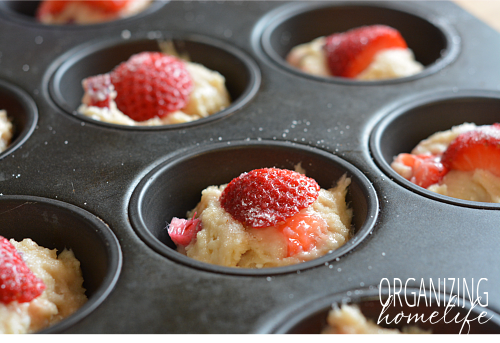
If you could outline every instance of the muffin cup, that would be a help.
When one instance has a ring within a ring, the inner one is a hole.
[[[217,71],[225,77],[226,85],[232,101],[228,107],[205,118],[186,123],[157,126],[130,126],[113,124],[91,119],[76,112],[81,102],[84,91],[81,83],[84,78],[109,72],[122,62],[126,61],[131,55],[146,51],[159,51],[158,41],[152,39],[140,38],[129,40],[110,40],[95,42],[78,47],[61,56],[49,69],[49,76],[52,70],[57,69],[50,79],[49,90],[52,98],[61,109],[84,120],[110,127],[138,130],[153,130],[173,128],[183,128],[201,124],[222,118],[237,111],[253,98],[260,85],[260,70],[252,59],[239,50],[225,43],[209,38],[195,35],[179,37],[169,34],[165,34],[163,39],[173,41],[177,51],[181,54],[187,53],[191,61],[202,64],[209,69]]]
[[[1,11],[9,14],[10,15],[18,16],[28,21],[34,21],[35,19],[36,11],[41,1],[2,1],[1,7]]]
[[[482,209],[500,209],[500,204],[468,201],[441,195],[427,190],[410,182],[397,173],[390,165],[395,157],[401,153],[410,153],[415,146],[422,140],[439,131],[449,130],[454,126],[467,122],[479,125],[490,125],[496,122],[500,122],[500,93],[490,91],[474,90],[433,92],[433,94],[423,94],[408,102],[399,105],[383,118],[375,128],[370,138],[370,149],[375,161],[381,169],[395,181],[408,189],[436,200],[456,205]]]
[[[254,34],[254,40],[260,40],[260,45],[267,57],[282,68],[295,74],[320,81],[326,81],[336,83],[359,85],[375,85],[411,81],[434,73],[453,61],[458,56],[460,38],[452,27],[443,20],[439,20],[427,13],[422,14],[410,7],[401,4],[389,2],[357,2],[319,3],[296,3],[285,5],[268,14],[256,27]],[[418,61],[424,65],[425,69],[419,73],[411,76],[388,80],[372,81],[362,81],[346,78],[329,76],[325,77],[308,74],[286,63],[286,57],[292,48],[300,44],[307,43],[321,36],[328,36],[334,33],[343,32],[357,27],[377,24],[388,25],[398,30],[402,35]]]
[[[191,267],[224,274],[245,275],[269,275],[293,272],[321,265],[345,254],[355,248],[372,230],[378,214],[378,203],[377,196],[370,182],[358,169],[336,156],[314,148],[276,141],[240,141],[215,144],[181,152],[161,163],[144,177],[133,192],[129,206],[129,218],[138,235],[152,248],[160,254]],[[257,269],[224,267],[200,262],[177,252],[175,244],[171,240],[167,232],[166,227],[173,217],[185,218],[187,211],[192,210],[200,200],[202,190],[211,185],[219,185],[228,183],[234,178],[245,172],[260,168],[271,167],[293,169],[299,162],[306,171],[306,175],[316,180],[321,187],[327,189],[335,186],[342,175],[346,174],[351,180],[346,200],[353,210],[353,225],[355,234],[346,244],[328,254],[313,260],[289,266]]]
[[[36,12],[41,1],[9,0],[0,1],[0,15],[8,20],[12,20],[24,25],[32,25],[41,26],[45,28],[49,28],[65,30],[83,30],[97,27],[97,28],[115,25],[119,23],[140,18],[152,13],[156,11],[166,4],[167,1],[163,0],[155,0],[146,8],[142,11],[131,16],[94,24],[57,24],[53,25],[40,23],[36,19]]]
[[[38,111],[35,103],[31,97],[18,87],[4,81],[0,80],[0,110],[7,110],[7,117],[12,120],[14,134],[11,141],[7,149],[0,153],[0,159],[1,159],[13,152],[25,142],[33,132],[36,126],[38,119]]]
[[[380,317],[382,327],[401,330],[405,326],[415,326],[423,330],[431,330],[433,334],[456,334],[460,333],[481,334],[497,334],[500,329],[500,321],[497,314],[486,308],[472,304],[468,301],[463,302],[461,297],[459,305],[451,308],[446,315],[446,322],[442,318],[446,310],[446,306],[450,300],[449,296],[442,293],[425,292],[426,303],[424,300],[424,292],[421,293],[419,289],[408,288],[400,295],[401,305],[395,296],[396,305],[392,303],[384,309],[382,303],[387,301],[389,295],[394,295],[394,289],[382,288],[365,289],[351,290],[346,293],[339,293],[309,300],[279,313],[273,313],[272,317],[266,318],[266,324],[258,328],[256,333],[293,334],[319,334],[327,325],[327,316],[333,305],[350,304],[357,305],[365,317],[376,323]],[[399,313],[423,316],[428,321],[415,323],[414,319],[408,323],[406,317],[396,324],[394,320]],[[462,322],[457,322],[453,319],[458,315],[458,321],[466,316],[470,320],[478,317],[484,312],[483,322],[490,318],[487,322],[479,324],[477,320],[470,322],[470,329],[469,333],[467,323],[462,330]],[[435,310],[439,314],[432,319],[436,322],[432,325],[428,319]],[[417,306],[414,296],[420,299]],[[384,323],[394,321],[389,325]]]
[[[50,199],[32,196],[0,196],[0,220],[2,224],[0,228],[0,234],[6,238],[20,241],[26,238],[30,238],[39,245],[51,249],[56,248],[59,254],[64,248],[71,249],[80,263],[84,281],[83,286],[86,290],[88,301],[73,314],[60,322],[39,332],[40,333],[61,333],[83,319],[102,303],[114,287],[120,273],[122,262],[122,256],[118,241],[113,233],[103,221],[86,211],[75,206],[63,202]]]

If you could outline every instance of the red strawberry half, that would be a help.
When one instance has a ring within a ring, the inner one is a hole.
[[[88,106],[105,107],[109,107],[111,100],[111,93],[113,92],[114,88],[111,82],[109,74],[103,74],[84,79],[82,83],[86,96],[84,101]]]
[[[85,0],[80,0],[79,2],[87,4],[87,5],[95,8],[104,12],[111,13],[117,13],[127,6],[132,0],[89,0],[91,1]]]
[[[351,78],[354,78],[371,64],[376,53],[382,50],[392,48],[407,48],[407,44],[397,29],[382,25],[374,25],[372,26],[365,26],[347,31],[343,33],[337,33],[327,37],[324,48],[326,55],[329,68],[332,75]]]
[[[42,18],[47,17],[45,16],[55,15],[63,11],[66,6],[68,5],[69,1],[61,0],[62,1],[54,0],[45,0],[41,2],[37,8],[36,14],[36,18],[40,21],[42,21]]]
[[[134,120],[143,121],[156,117],[164,117],[175,111],[179,110],[187,105],[193,86],[191,76],[186,69],[184,62],[175,57],[158,52],[144,52],[132,56],[129,60],[119,65],[110,73],[91,77],[84,79],[82,83],[85,91],[84,101],[88,106],[109,107],[113,87],[116,92],[115,102],[119,110]]]
[[[246,225],[256,228],[262,228],[272,226],[287,219],[314,202],[318,197],[320,188],[316,181],[299,173],[288,170],[273,168],[264,168],[245,173],[232,180],[223,191],[220,199],[221,205],[233,218]]]
[[[489,126],[488,125],[479,127],[475,130],[466,132],[458,136],[449,146],[442,156],[442,162],[447,168],[462,171],[472,171],[476,169],[482,169],[487,170],[500,177],[500,123]]]
[[[116,102],[118,109],[136,121],[144,121],[156,117],[163,117],[184,107],[187,103],[193,86],[191,77],[185,67],[184,62],[175,57],[158,52],[144,52],[132,56],[128,61],[121,64],[110,73],[111,81],[117,93]]]
[[[37,8],[36,17],[38,20],[42,20],[43,17],[47,16],[56,15],[64,11],[67,5],[71,3],[77,4],[81,6],[87,6],[96,10],[107,13],[112,14],[118,13],[128,5],[132,0],[107,0],[103,1],[93,0],[70,0],[72,1],[64,0],[43,0]]]
[[[0,302],[7,304],[13,301],[21,303],[30,301],[42,294],[45,288],[45,284],[32,273],[14,247],[6,238],[0,236]]]

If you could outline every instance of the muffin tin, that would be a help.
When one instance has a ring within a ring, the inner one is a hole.
[[[348,243],[325,256],[303,263],[285,267],[273,268],[273,274],[297,272],[326,263],[341,256],[355,247],[370,233],[376,220],[378,212],[378,203],[376,194],[367,178],[357,169],[334,155],[315,148],[282,142],[260,140],[262,141],[234,141],[185,150],[165,161],[145,176],[132,195],[129,210],[129,215],[133,226],[146,243],[161,254],[190,266],[218,273],[239,275],[266,276],[270,273],[267,268],[259,269],[222,267],[200,262],[176,252],[176,247],[166,232],[164,223],[169,222],[174,217],[183,218],[187,212],[193,209],[199,201],[202,190],[211,185],[224,184],[243,173],[254,169],[274,167],[292,169],[299,165],[307,171],[307,176],[314,178],[323,189],[332,188],[344,174],[351,179],[347,200],[353,209],[352,238]],[[214,165],[218,166],[216,172],[204,173]]]
[[[331,302],[355,302],[375,313],[371,305],[382,279],[408,281],[409,290],[452,278],[481,284],[480,293],[488,292],[488,313],[494,316],[490,323],[477,327],[477,332],[500,333],[500,275],[499,271],[500,213],[498,205],[467,202],[437,196],[409,184],[388,167],[393,155],[408,150],[432,132],[466,121],[484,124],[499,121],[500,70],[495,56],[500,55],[500,35],[451,2],[160,2],[140,15],[103,24],[83,26],[54,26],[37,24],[32,17],[31,2],[1,2],[0,7],[0,29],[7,33],[0,44],[0,98],[16,125],[16,140],[0,157],[0,216],[10,227],[0,234],[20,238],[30,236],[51,247],[71,246],[82,261],[90,305],[47,332],[76,333],[243,333],[300,332],[291,330],[306,317],[308,330],[322,326]],[[293,169],[298,162],[325,188],[332,186],[345,171],[353,180],[348,198],[354,210],[354,238],[343,247],[319,259],[295,266],[257,270],[223,268],[193,261],[175,251],[164,229],[173,216],[182,216],[195,205],[204,186],[225,183],[246,169],[275,166]],[[128,127],[97,122],[75,114],[82,92],[80,85],[82,77],[107,71],[141,49],[158,50],[157,40],[170,40],[194,59],[220,72],[226,77],[233,104],[221,113],[193,123],[149,128]],[[284,57],[289,47],[338,30],[374,23],[391,25],[399,29],[426,68],[420,75],[391,81],[366,82],[309,76],[284,64]],[[455,332],[455,327],[438,328],[444,332]]]
[[[447,313],[443,305],[449,302],[450,298],[440,293],[422,292],[417,288],[407,288],[405,295],[400,295],[403,306],[385,305],[393,291],[385,286],[380,289],[371,289],[361,288],[353,291],[354,295],[349,299],[348,303],[355,303],[364,315],[375,322],[380,318],[383,323],[390,322],[383,327],[401,330],[407,328],[416,327],[424,333],[441,334],[497,334],[500,322],[493,312],[467,302],[458,306],[449,308]],[[290,308],[286,311],[282,311],[266,318],[266,324],[259,329],[264,333],[289,334],[316,334],[321,332],[327,327],[326,318],[334,303],[339,307],[346,303],[345,294],[333,294],[314,299]],[[400,312],[407,316],[417,314],[424,320],[417,325],[414,320],[408,324],[404,317],[400,322],[393,321]],[[474,319],[482,314],[481,323],[476,320],[472,320],[468,323],[464,324],[463,318]],[[433,324],[429,319],[434,312]]]
[[[84,318],[103,302],[114,286],[120,274],[122,262],[122,254],[116,237],[103,221],[90,213],[78,207],[56,200],[32,196],[7,195],[0,197],[1,219],[2,225],[0,229],[0,235],[14,239],[19,242],[26,238],[30,238],[40,246],[50,249],[57,249],[58,254],[66,248],[71,249],[79,261],[84,281],[83,287],[85,288],[88,301],[71,316],[52,326],[41,331],[41,333],[55,333],[63,331]]]
[[[89,120],[96,121],[74,112],[81,103],[83,92],[81,81],[87,77],[108,72],[134,54],[144,51],[156,51],[160,49],[157,40],[148,39],[147,36],[125,40],[121,39],[99,39],[94,42],[86,43],[82,46],[78,46],[62,56],[54,62],[53,67],[56,71],[51,78],[49,86],[51,96],[59,107],[71,115],[77,115],[83,120]],[[165,129],[183,126],[187,127],[218,119],[233,113],[250,101],[257,91],[260,84],[260,71],[251,58],[237,48],[223,42],[199,35],[187,35],[179,37],[169,34],[164,38],[162,34],[158,39],[172,41],[177,52],[182,55],[192,56],[191,61],[203,65],[212,70],[216,70],[225,77],[227,89],[233,102],[227,108],[206,118],[191,122],[174,125],[165,125],[160,128]],[[133,129],[152,130],[157,130],[159,127],[137,127]],[[117,126],[123,129],[129,127],[121,125],[98,122],[103,125]]]

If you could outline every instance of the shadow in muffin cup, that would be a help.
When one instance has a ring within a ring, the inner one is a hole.
[[[274,312],[262,320],[264,324],[258,327],[255,333],[266,334],[320,334],[327,326],[327,319],[329,311],[336,305],[340,308],[342,304],[356,305],[366,318],[376,323],[380,321],[379,325],[384,328],[401,330],[405,327],[414,327],[435,334],[498,334],[500,330],[500,316],[487,308],[460,298],[460,304],[446,309],[448,303],[456,303],[456,297],[450,299],[449,295],[437,292],[422,292],[418,289],[408,288],[398,296],[392,298],[393,302],[384,308],[383,304],[387,301],[389,296],[394,296],[394,289],[382,288],[365,289],[351,290],[348,296],[344,293],[326,295],[319,298],[311,299],[279,312]],[[420,319],[417,323],[414,317],[417,313]],[[428,320],[435,311],[436,313],[432,320]],[[470,329],[466,322],[464,318],[470,321]],[[408,316],[412,315],[411,319],[408,323]],[[399,314],[400,320],[396,322],[396,319]],[[481,323],[476,319],[481,316]]]
[[[231,98],[231,104],[226,108],[205,118],[186,123],[157,126],[125,126],[98,121],[76,113],[84,93],[81,82],[84,78],[109,72],[121,63],[126,61],[134,54],[146,51],[159,51],[158,40],[141,38],[126,40],[108,40],[86,44],[71,50],[59,58],[50,69],[57,68],[50,81],[49,90],[52,98],[58,106],[66,112],[74,114],[80,118],[94,123],[117,128],[140,130],[154,130],[172,128],[183,128],[204,123],[222,118],[231,114],[238,110],[251,100],[258,90],[260,85],[260,70],[253,60],[243,52],[228,44],[209,38],[196,35],[177,37],[169,34],[160,39],[173,42],[178,53],[187,54],[192,62],[202,64],[207,68],[218,72],[224,76],[227,88]]]
[[[395,157],[401,153],[410,153],[419,142],[437,132],[451,129],[453,126],[460,125],[466,122],[478,125],[490,125],[500,121],[500,93],[491,91],[473,90],[455,91],[444,91],[431,94],[424,94],[415,98],[411,101],[399,104],[378,123],[370,137],[370,149],[376,163],[383,171],[395,181],[405,187],[415,192],[440,201],[457,205],[483,209],[500,209],[500,204],[470,201],[463,200],[441,195],[427,190],[414,184],[397,173],[390,165]]]
[[[7,110],[7,117],[12,121],[13,127],[13,136],[6,150],[0,153],[0,159],[1,159],[13,152],[23,144],[28,139],[35,129],[38,119],[38,111],[35,103],[31,97],[21,89],[7,82],[0,80],[0,110]]]
[[[375,85],[411,81],[435,73],[453,61],[459,53],[459,37],[453,28],[443,20],[437,20],[434,14],[428,13],[423,9],[416,9],[396,3],[386,2],[361,2],[320,3],[297,3],[285,5],[268,14],[256,27],[258,32],[254,32],[264,52],[270,59],[281,67],[296,74],[313,79],[338,83],[360,85]],[[307,43],[319,37],[347,31],[358,27],[377,24],[391,26],[400,32],[415,55],[416,60],[424,65],[424,70],[417,74],[407,77],[387,80],[371,81],[360,81],[352,79],[332,76],[327,77],[310,75],[286,63],[286,57],[292,48],[300,44]]]
[[[73,205],[50,199],[32,196],[16,196],[0,196],[0,234],[6,238],[20,241],[26,238],[30,238],[40,246],[51,249],[56,248],[59,254],[65,248],[73,250],[75,256],[80,262],[84,281],[83,286],[86,290],[87,302],[73,314],[52,326],[40,331],[39,333],[59,333],[63,332],[87,316],[104,301],[114,287],[121,271],[122,261],[122,256],[118,241],[108,226],[100,219],[88,212]]]
[[[378,213],[378,201],[377,196],[370,182],[361,171],[335,155],[313,148],[285,142],[267,141],[239,141],[220,143],[196,148],[182,152],[168,159],[157,166],[142,179],[132,194],[129,206],[129,218],[138,235],[153,249],[164,256],[191,267],[218,273],[238,275],[269,275],[295,272],[323,264],[347,253],[360,244],[373,229]],[[328,254],[313,260],[290,266],[257,269],[224,267],[201,262],[178,253],[175,245],[169,237],[166,227],[173,217],[185,218],[187,212],[193,209],[200,200],[202,190],[211,185],[219,185],[228,183],[242,173],[261,168],[274,167],[293,170],[299,162],[306,171],[306,175],[316,180],[322,188],[328,189],[336,185],[338,180],[345,174],[352,179],[346,200],[353,210],[353,220],[354,236],[344,245]]]
[[[71,29],[78,30],[83,30],[96,27],[102,28],[100,27],[112,26],[128,20],[138,19],[154,12],[158,10],[165,5],[169,1],[163,0],[158,0],[154,1],[142,11],[133,15],[100,23],[90,24],[44,24],[37,21],[36,16],[37,9],[42,1],[8,0],[4,0],[0,2],[0,15],[9,20],[17,21],[23,24],[42,26],[45,28],[49,28],[65,30]]]
[[[3,11],[9,12],[9,14],[15,14],[25,16],[27,21],[31,18],[35,19],[36,12],[38,7],[42,1],[2,1],[0,8]]]

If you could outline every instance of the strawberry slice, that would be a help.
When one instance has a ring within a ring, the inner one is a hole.
[[[65,0],[43,0],[39,5],[36,12],[35,16],[39,22],[44,20],[41,20],[45,17],[58,14],[62,12],[68,4],[71,1]]]
[[[31,272],[13,245],[5,238],[0,235],[0,302],[7,304],[16,301],[20,303],[29,302],[43,293],[45,287],[44,283]]]
[[[302,252],[307,252],[313,250],[316,246],[319,237],[327,232],[328,227],[324,219],[317,215],[313,214],[299,212],[291,217],[288,218],[283,222],[276,225],[277,229],[280,230],[287,240],[287,257],[290,257]]]
[[[181,109],[187,105],[193,86],[191,76],[188,72],[183,61],[173,56],[157,52],[144,52],[131,56],[129,60],[120,64],[111,73],[90,77],[82,81],[85,92],[83,102],[89,106],[109,107],[112,93],[116,90],[116,105],[120,111],[136,121],[144,121],[156,117],[163,118],[173,112]]]
[[[84,3],[91,7],[93,7],[104,12],[111,13],[117,13],[119,12],[127,6],[132,0],[107,0],[101,1],[95,0],[91,0],[89,1],[79,1],[80,3]]]
[[[381,50],[393,48],[407,48],[407,44],[401,35],[396,29],[383,25],[373,25],[360,27],[341,33],[337,33],[327,37],[324,47],[329,68],[332,75],[350,78],[354,78],[371,64],[375,55]]]
[[[196,234],[202,229],[202,224],[200,219],[195,219],[193,218],[188,220],[174,217],[171,222],[168,226],[167,230],[169,235],[173,242],[177,245],[185,246],[189,245],[192,240],[196,238]]]
[[[84,79],[82,83],[86,96],[84,99],[84,103],[89,106],[94,106],[104,108],[104,107],[109,108],[111,100],[111,95],[114,90],[109,74],[103,74]]]
[[[442,162],[447,168],[462,171],[472,171],[476,169],[488,170],[495,175],[500,177],[500,123],[495,123],[497,124],[481,126],[474,130],[466,132],[458,136],[449,146],[442,156]]]
[[[245,225],[255,228],[262,228],[272,226],[294,215],[311,204],[318,198],[320,188],[316,181],[299,173],[288,170],[273,168],[263,168],[244,173],[230,182],[221,194],[220,201],[221,205],[232,217]]]
[[[181,109],[187,104],[193,85],[191,76],[186,69],[184,62],[175,57],[158,52],[143,52],[132,56],[128,61],[119,65],[110,73],[111,81],[117,93],[116,102],[118,109],[135,121],[144,121],[156,117],[164,117],[177,110]]]
[[[62,12],[66,9],[67,5],[71,3],[75,4],[79,6],[88,6],[88,8],[92,8],[97,11],[104,12],[110,14],[116,14],[125,8],[133,0],[104,0],[106,1],[90,0],[45,0],[40,3],[38,7],[35,16],[40,22],[44,17],[56,15]]]
[[[440,181],[448,172],[449,168],[444,166],[441,161],[441,157],[429,154],[424,154],[416,155],[405,153],[401,153],[396,157],[395,161],[412,168],[412,174],[409,179],[413,183],[419,186],[426,188]]]

